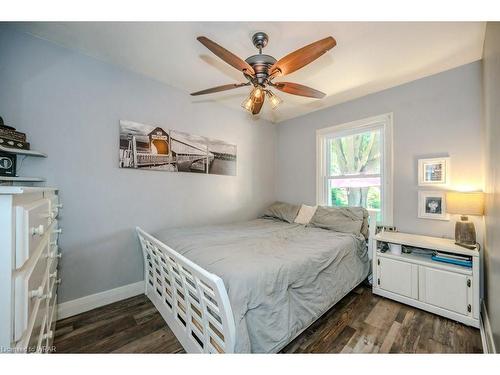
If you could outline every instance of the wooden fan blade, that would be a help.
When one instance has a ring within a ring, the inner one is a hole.
[[[317,90],[300,84],[289,82],[277,82],[272,85],[279,90],[290,94],[320,99],[326,96],[326,94],[322,92]]]
[[[250,85],[250,83],[241,83],[239,84],[229,84],[215,87],[207,89],[192,93],[189,95],[195,96],[213,93],[223,91],[230,90],[232,89]]]
[[[207,38],[203,36],[201,36],[196,39],[220,58],[227,63],[240,71],[249,75],[253,76],[255,73],[252,67],[248,63],[224,48],[216,43]]]
[[[252,114],[255,115],[259,113],[260,112],[264,102],[265,96],[266,95],[264,95],[261,102],[255,103],[252,109]]]
[[[336,42],[332,36],[328,37],[303,47],[287,55],[279,60],[271,67],[269,71],[271,76],[282,76],[293,72],[301,68],[315,60],[335,46]]]

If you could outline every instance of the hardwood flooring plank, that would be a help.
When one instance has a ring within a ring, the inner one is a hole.
[[[400,304],[390,300],[386,299],[380,299],[374,307],[364,321],[366,323],[378,328],[387,330],[395,320],[400,309]]]
[[[78,353],[87,352],[86,348],[95,345],[101,341],[113,335],[117,330],[119,331],[125,327],[135,325],[135,321],[129,316],[124,316],[117,319],[111,324],[100,325],[71,336],[59,338],[56,335],[54,342],[57,353]],[[57,324],[56,329],[57,331]]]
[[[168,327],[164,327],[162,328],[131,342],[124,345],[113,351],[116,353],[179,353],[184,352],[182,347]]]
[[[113,333],[113,334],[109,336],[83,348],[83,351],[89,353],[110,353],[136,340],[141,339],[149,334],[165,327],[165,323],[161,317],[156,318],[158,319],[153,319],[144,324],[140,325],[135,324],[131,326]]]
[[[476,353],[482,352],[479,330],[373,294],[367,285],[360,285],[335,305],[282,350],[283,353]],[[54,344],[58,353],[184,353],[182,347],[151,302],[144,295],[140,295],[71,317],[57,322]]]
[[[334,341],[328,351],[328,353],[340,353],[342,350],[347,344],[352,337],[356,332],[356,330],[350,326],[346,326]]]
[[[383,341],[379,351],[381,353],[389,353],[390,349],[392,346],[401,327],[401,323],[396,320],[392,323],[392,324],[388,332]]]

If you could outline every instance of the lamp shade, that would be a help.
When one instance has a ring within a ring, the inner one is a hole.
[[[446,204],[447,212],[452,214],[469,215],[473,215],[482,216],[484,212],[484,192],[446,192]]]

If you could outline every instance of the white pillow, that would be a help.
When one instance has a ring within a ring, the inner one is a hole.
[[[310,206],[302,204],[298,214],[297,215],[294,221],[296,223],[306,225],[308,224],[316,212],[317,206]]]

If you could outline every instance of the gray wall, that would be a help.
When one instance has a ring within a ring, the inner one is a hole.
[[[315,130],[390,112],[394,112],[394,138],[393,142],[394,156],[394,224],[402,231],[439,236],[453,237],[455,221],[426,220],[417,218],[417,160],[424,157],[451,156],[452,186],[470,185],[481,190],[483,183],[480,126],[481,62],[475,62],[464,66],[338,105],[281,123],[278,128],[277,185],[277,198],[286,201],[316,204],[316,149]],[[480,218],[476,220],[480,238],[482,226]]]
[[[500,194],[500,150],[498,143],[500,136],[500,23],[495,22],[487,24],[483,55],[483,83],[485,152],[486,199],[486,214],[485,218],[486,228],[484,259],[485,267],[485,300],[497,351],[500,347]]]
[[[0,27],[0,113],[8,123],[28,133],[32,148],[49,153],[47,159],[27,159],[23,163],[19,174],[47,177],[47,185],[59,187],[64,205],[61,222],[64,232],[61,238],[63,282],[60,289],[60,302],[73,299],[138,281],[143,278],[141,257],[133,229],[137,224],[150,232],[163,227],[232,221],[255,217],[274,197],[275,126],[267,122],[251,121],[243,111],[234,111],[209,102],[192,104],[189,96],[155,81],[120,68],[93,59],[31,36]],[[221,139],[236,144],[238,148],[237,177],[118,169],[118,128],[120,119],[142,122]]]

